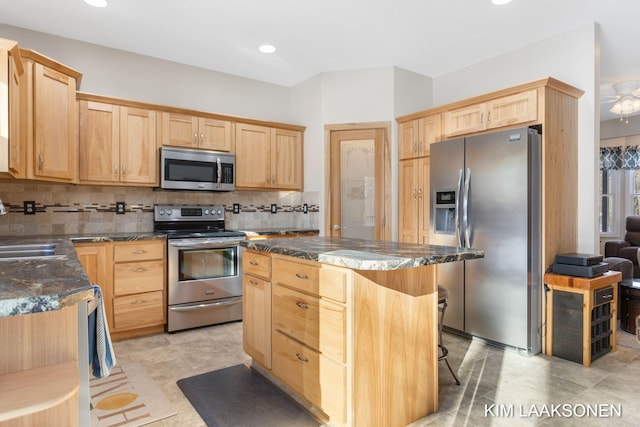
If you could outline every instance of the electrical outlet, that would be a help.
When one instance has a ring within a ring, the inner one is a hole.
[[[271,212],[272,214],[276,214],[277,212],[277,205],[275,204],[271,204]]]
[[[233,213],[235,214],[239,214],[240,210],[240,205],[238,203],[234,203],[233,206]]]
[[[308,206],[305,202],[305,204],[303,204],[303,213],[306,214],[308,213]]]
[[[24,215],[35,215],[36,213],[35,201],[24,201]]]
[[[125,214],[125,202],[116,202],[116,214]]]

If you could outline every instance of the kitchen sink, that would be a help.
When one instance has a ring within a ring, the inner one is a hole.
[[[58,249],[58,245],[54,243],[46,243],[40,244],[36,243],[34,244],[0,245],[0,261],[7,260],[12,260],[30,258],[51,258],[64,256]]]

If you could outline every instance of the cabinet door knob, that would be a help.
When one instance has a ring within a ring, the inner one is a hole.
[[[125,175],[126,177],[126,166],[124,163],[121,168],[123,178]]]
[[[250,278],[249,283],[253,285],[258,286],[258,282],[252,279],[251,280]]]
[[[42,171],[43,169],[44,162],[44,158],[42,154],[39,154],[38,159],[39,166],[39,170]]]
[[[198,145],[198,134],[195,132],[194,131],[193,137],[193,141],[194,145]]]
[[[255,266],[259,265],[260,264],[256,261],[252,260],[248,262],[250,263],[248,264]]]

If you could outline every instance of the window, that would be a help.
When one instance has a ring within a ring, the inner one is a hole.
[[[640,215],[640,170],[630,170],[626,172],[629,176],[629,189],[630,189],[628,197],[629,197],[629,203],[628,205],[630,208],[627,213],[629,215]]]
[[[613,233],[614,215],[615,213],[613,208],[614,204],[613,183],[613,170],[604,170],[600,169],[600,192],[601,196],[600,217],[600,228],[599,226],[600,233]]]
[[[618,237],[622,226],[623,230],[624,218],[627,215],[623,206],[629,206],[630,204],[626,202],[624,195],[627,191],[623,187],[633,188],[629,186],[623,186],[622,176],[630,175],[637,171],[629,171],[605,169],[600,171],[599,179],[600,189],[599,230],[601,235],[607,237]],[[638,208],[640,211],[640,172],[638,175]]]

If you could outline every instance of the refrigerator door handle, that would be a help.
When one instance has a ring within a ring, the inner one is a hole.
[[[465,183],[465,190],[463,196],[463,213],[464,235],[464,247],[469,248],[471,247],[470,240],[470,231],[468,209],[468,203],[469,193],[471,174],[470,168],[467,168],[466,172]]]
[[[464,246],[464,243],[462,234],[459,220],[460,216],[459,214],[460,208],[460,195],[462,191],[462,178],[463,170],[459,168],[457,186],[455,194],[455,210],[454,219],[456,238],[458,243],[460,247]]]

